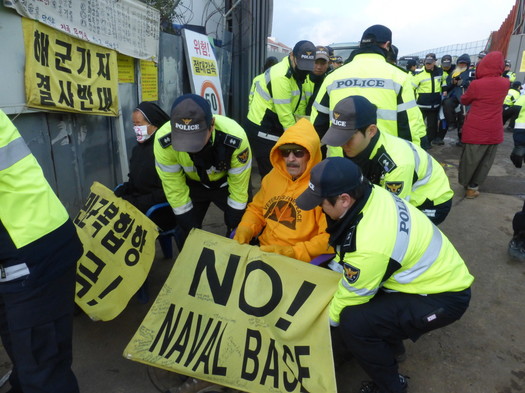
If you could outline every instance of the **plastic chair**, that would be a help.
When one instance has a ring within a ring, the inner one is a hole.
[[[174,239],[176,244],[179,251],[181,250],[184,243],[184,238],[182,229],[178,226],[176,226],[170,230],[160,231],[159,233],[158,240],[165,258],[169,259],[173,258],[173,253],[172,240]],[[164,202],[152,206],[147,210],[146,215],[149,218],[153,220],[153,217],[158,214],[173,214],[171,207],[168,202]]]

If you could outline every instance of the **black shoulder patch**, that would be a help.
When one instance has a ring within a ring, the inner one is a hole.
[[[171,145],[171,133],[169,133],[159,138],[158,137],[159,144],[162,146],[160,147],[166,148]]]
[[[396,164],[395,163],[388,153],[384,152],[379,156],[378,161],[379,163],[386,173],[388,173],[392,171],[397,168]]]
[[[237,149],[241,146],[242,140],[241,138],[236,137],[232,135],[226,134],[224,140],[224,144],[230,147]]]

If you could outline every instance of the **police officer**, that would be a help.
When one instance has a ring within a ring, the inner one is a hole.
[[[515,73],[511,71],[511,64],[510,60],[506,59],[505,62],[505,67],[502,76],[508,79],[510,83],[514,82],[516,78],[516,74]]]
[[[387,53],[391,45],[392,35],[391,30],[382,25],[374,25],[364,31],[360,44],[360,48],[353,51],[348,62],[335,72],[331,73],[326,77],[314,102],[312,110],[311,120],[321,138],[329,127],[329,116],[330,112],[340,100],[350,95],[364,95],[379,108],[378,117],[378,126],[385,132],[413,142],[419,145],[420,139],[426,135],[425,125],[420,111],[416,104],[413,88],[411,84],[409,75],[386,61]]]
[[[424,62],[424,68],[412,78],[412,84],[416,92],[418,105],[426,122],[426,134],[429,145],[422,144],[423,149],[428,149],[432,143],[440,145],[444,144],[443,140],[437,139],[438,121],[438,116],[441,105],[441,89],[443,72],[442,69],[436,66],[436,57],[434,53],[430,53],[426,55]]]
[[[272,168],[269,158],[270,151],[285,129],[296,123],[295,115],[302,100],[302,85],[309,72],[313,71],[314,67],[316,48],[312,42],[303,40],[298,42],[294,47],[292,52],[279,63],[268,69],[264,74],[264,81],[260,81],[254,92],[249,108],[247,119],[247,133],[250,139],[250,143],[253,148],[259,172],[263,178]]]
[[[451,209],[453,193],[447,176],[442,167],[436,160],[417,145],[380,131],[377,125],[376,107],[363,96],[350,96],[338,102],[333,111],[332,125],[321,141],[331,146],[343,146],[342,154],[360,166],[365,176],[374,184],[379,185],[415,206],[426,214],[433,223],[437,225],[445,219]]]
[[[301,103],[297,114],[301,115],[310,116],[313,103],[315,97],[320,88],[323,81],[329,70],[329,50],[323,46],[317,46],[316,49],[315,62],[313,71],[309,73],[302,87],[303,93],[303,102]]]
[[[342,277],[329,307],[330,324],[339,330],[347,348],[372,380],[361,385],[360,393],[399,393],[407,391],[407,380],[399,372],[395,354],[403,350],[403,340],[408,339],[415,341],[425,333],[450,324],[460,318],[468,307],[470,299],[470,287],[474,279],[461,257],[445,235],[418,210],[397,196],[369,183],[363,176],[358,166],[350,160],[339,157],[330,157],[318,164],[312,169],[309,187],[297,198],[297,205],[305,211],[320,205],[328,217],[329,242],[336,250],[336,259],[340,264]]]
[[[194,227],[200,228],[211,201],[224,211],[224,220],[229,234],[240,222],[248,201],[248,191],[251,169],[251,151],[245,132],[235,121],[220,115],[212,115],[210,104],[203,98],[194,94],[186,94],[176,99],[171,109],[171,120],[158,130],[154,148],[156,167],[168,201],[175,213],[177,222],[186,234]]]
[[[520,81],[515,81],[511,83],[511,87],[508,92],[503,103],[503,125],[510,120],[507,130],[511,132],[514,127],[516,118],[517,118],[521,109],[521,105],[516,105],[516,102],[520,99],[522,86]],[[523,100],[519,103],[521,104]]]
[[[42,169],[17,130],[4,112],[0,110],[0,331],[3,345],[13,365],[9,380],[12,392],[34,393],[39,392],[51,392],[72,393],[79,392],[77,381],[71,369],[72,359],[72,334],[76,264],[82,253],[82,246],[67,212],[44,177]]]

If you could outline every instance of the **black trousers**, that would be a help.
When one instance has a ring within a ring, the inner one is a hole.
[[[461,141],[461,129],[463,125],[464,120],[464,116],[463,112],[464,108],[460,106],[460,111],[457,113],[456,108],[460,105],[459,101],[456,97],[449,97],[442,102],[445,118],[449,127],[456,127],[457,129],[458,137]]]
[[[509,127],[513,129],[515,125],[515,121],[518,116],[521,109],[521,106],[513,106],[503,105],[503,124],[504,126],[506,122],[510,120]]]
[[[394,353],[394,349],[402,340],[409,339],[415,341],[425,333],[446,326],[459,319],[464,313],[468,307],[471,294],[470,288],[459,292],[450,292],[426,296],[396,292],[388,293],[381,291],[372,299],[368,303],[344,308],[340,316],[340,322],[339,329],[347,349],[356,359],[367,374],[380,388],[383,393],[400,393],[402,387],[398,375],[398,366]]]
[[[435,109],[430,109],[420,108],[423,116],[426,122],[426,126],[428,142],[430,143],[437,137],[438,127],[439,108]]]
[[[79,389],[76,378],[71,369],[72,359],[72,330],[76,268],[74,264],[66,273],[52,281],[38,287],[25,290],[21,292],[0,294],[0,332],[3,345],[13,364],[13,370],[9,380],[12,393],[78,393]]]
[[[270,152],[279,137],[275,135],[269,136],[275,138],[275,140],[271,140],[260,136],[259,133],[267,134],[267,130],[262,129],[261,127],[248,120],[246,124],[246,130],[252,151],[253,155],[256,159],[258,171],[261,177],[261,179],[273,169],[270,159]]]

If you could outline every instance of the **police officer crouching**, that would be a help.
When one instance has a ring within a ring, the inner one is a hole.
[[[329,307],[330,324],[340,331],[346,347],[373,381],[363,383],[360,393],[407,393],[407,378],[399,374],[396,353],[403,350],[402,340],[409,339],[415,341],[425,333],[448,325],[461,318],[469,304],[473,279],[461,257],[445,235],[417,209],[395,195],[369,183],[363,176],[358,166],[350,160],[340,157],[329,157],[312,168],[309,187],[295,200],[300,209],[310,210],[320,205],[327,216],[330,244],[336,251],[335,260],[340,263],[342,276]]]
[[[247,137],[241,126],[233,120],[221,115],[212,115],[209,103],[203,98],[194,94],[186,94],[176,99],[171,109],[171,120],[158,130],[154,148],[156,167],[168,201],[176,216],[177,224],[187,233],[194,227],[200,228],[211,201],[224,212],[224,219],[227,229],[227,235],[238,225],[246,208],[251,170],[251,152]]]
[[[334,108],[330,127],[321,142],[331,146],[341,146],[343,155],[359,165],[365,177],[373,183],[379,185],[415,206],[426,214],[433,223],[437,225],[445,219],[451,209],[453,193],[448,178],[441,165],[430,155],[421,148],[413,143],[380,131],[377,126],[377,107],[366,98],[362,96],[350,96],[338,102]],[[329,148],[328,156],[341,155],[341,149]]]

